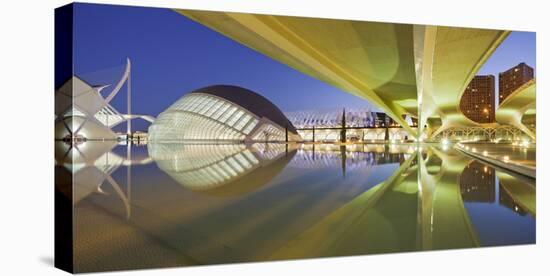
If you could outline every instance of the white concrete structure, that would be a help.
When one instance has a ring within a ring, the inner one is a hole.
[[[139,118],[150,122],[154,122],[154,117],[146,115],[127,114],[123,114],[116,110],[110,103],[115,96],[119,93],[124,84],[127,84],[127,94],[130,95],[129,79],[131,71],[131,64],[128,58],[126,67],[122,77],[108,95],[102,95],[103,91],[110,85],[95,86],[87,83],[75,75],[55,91],[55,139],[80,138],[84,138],[88,140],[113,140],[117,138],[116,134],[110,129],[123,122],[129,122],[133,119]],[[131,127],[129,123],[127,131],[131,133]]]
[[[278,108],[262,96],[251,91],[237,86],[219,85],[202,88],[192,92],[182,97],[159,115],[157,120],[149,127],[149,140],[153,142],[187,141],[216,142],[288,141],[297,141],[301,139],[293,126]]]

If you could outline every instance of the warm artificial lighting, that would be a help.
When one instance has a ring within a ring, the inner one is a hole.
[[[529,140],[523,140],[521,144],[522,146],[527,147],[529,146]]]

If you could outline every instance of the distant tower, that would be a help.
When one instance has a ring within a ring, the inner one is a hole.
[[[346,116],[345,107],[343,110],[342,116],[342,120],[341,124],[342,126],[340,138],[341,142],[346,142]]]
[[[129,118],[127,121],[127,139],[130,139],[131,137],[132,130],[131,129],[131,109],[131,62],[129,58],[127,58],[127,65],[129,69],[129,72],[127,80],[127,113]]]

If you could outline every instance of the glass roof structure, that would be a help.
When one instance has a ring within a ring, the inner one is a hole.
[[[192,92],[184,96],[174,103],[168,109],[161,113],[149,129],[149,139],[154,142],[171,141],[213,141],[244,142],[259,141],[263,142],[282,141],[296,141],[301,139],[293,125],[274,104],[265,98],[249,90],[237,86],[217,85],[203,88]]]

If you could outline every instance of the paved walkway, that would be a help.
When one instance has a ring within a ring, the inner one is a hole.
[[[536,179],[536,149],[535,145],[524,146],[520,145],[487,143],[460,143],[456,145],[457,149],[465,153],[473,156],[477,158],[493,164]]]

